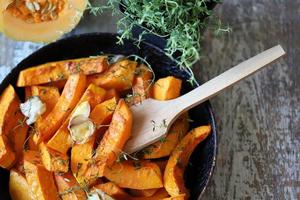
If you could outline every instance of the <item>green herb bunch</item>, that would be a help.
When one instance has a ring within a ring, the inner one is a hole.
[[[108,0],[106,5],[95,5],[89,4],[88,8],[92,13],[97,14],[101,13],[105,9],[112,9],[114,13],[121,13],[122,18],[118,22],[118,29],[120,33],[119,43],[122,43],[124,39],[132,38],[132,30],[134,26],[138,26],[143,27],[145,31],[139,36],[138,44],[142,40],[142,36],[146,34],[153,34],[167,39],[167,44],[165,50],[168,56],[173,57],[175,52],[180,52],[180,57],[175,58],[178,62],[179,66],[189,68],[200,59],[202,32],[204,29],[210,26],[218,33],[222,31],[229,31],[229,28],[222,28],[219,19],[212,15],[212,11],[208,6],[208,2],[213,3],[220,3],[220,0]],[[120,6],[124,8],[124,12],[119,11]]]

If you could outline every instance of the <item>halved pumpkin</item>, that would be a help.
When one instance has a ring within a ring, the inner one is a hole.
[[[16,40],[39,42],[50,42],[60,38],[63,34],[71,31],[79,22],[87,5],[87,0],[71,0],[49,1],[42,1],[34,0],[30,1],[2,0],[0,6],[0,31],[2,27],[4,33],[9,37]],[[55,2],[62,3],[59,6]]]

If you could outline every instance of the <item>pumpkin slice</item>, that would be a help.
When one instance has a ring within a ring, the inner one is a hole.
[[[149,97],[149,94],[151,90],[151,83],[153,75],[149,68],[143,64],[142,64],[137,67],[136,70],[136,75],[134,78],[132,90],[133,92],[133,104],[137,104],[142,102],[144,100]]]
[[[79,22],[87,5],[87,0],[75,0],[55,1],[57,4],[53,5],[54,1],[35,1],[35,5],[32,1],[20,1],[2,0],[4,5],[0,7],[1,18],[0,18],[2,25],[4,33],[9,37],[13,39],[18,40],[38,42],[50,42],[56,40],[66,33],[72,30]]]
[[[180,96],[180,92],[181,88],[182,80],[176,78],[172,76],[167,76],[169,77],[162,78],[156,81],[152,88],[152,94],[154,99],[161,100],[168,100],[176,98],[179,96]]]
[[[115,183],[119,186],[123,188],[139,189],[139,190],[159,188],[163,188],[162,177],[161,172],[159,167],[154,163],[147,161],[123,161],[114,163],[111,167],[107,167],[104,174],[107,179]]]
[[[27,181],[30,186],[31,192],[35,195],[35,199],[44,200],[58,200],[59,198],[54,179],[53,174],[53,173],[45,169],[41,162],[39,153],[34,151],[27,151],[25,152],[24,153],[24,167],[26,178]]]
[[[30,187],[26,180],[26,178],[19,172],[13,169],[13,170],[10,171],[9,186],[9,191],[10,195],[13,200],[34,200],[34,197],[30,189]]]
[[[109,69],[105,72],[101,74],[97,74],[89,76],[88,77],[87,81],[89,82],[87,83],[93,83],[106,89],[115,89],[118,91],[123,91],[131,88],[133,84],[134,77],[135,71],[137,64],[137,62],[129,60],[121,60],[116,63],[112,64]]]
[[[209,135],[211,131],[211,127],[209,126],[201,126],[194,129],[185,136],[176,147],[173,151],[168,161],[164,174],[164,184],[165,188],[170,195],[170,196],[174,197],[182,194],[186,194],[187,199],[189,193],[186,187],[185,187],[183,175],[184,175],[184,171],[188,163],[190,157],[197,145],[201,142]]]
[[[129,189],[129,192],[132,196],[137,197],[150,197],[154,195],[157,191],[158,189],[156,188],[154,189],[149,189],[141,190],[133,189]]]
[[[86,143],[82,144],[74,144],[71,151],[71,169],[74,174],[75,174],[78,181],[81,184],[84,179],[84,173],[87,168],[87,166],[89,162],[93,155],[95,143],[96,139],[101,135],[101,126],[107,126],[110,122],[114,111],[117,105],[117,101],[115,97],[111,99],[106,101],[102,103],[97,105],[93,110],[90,115],[90,118],[98,129],[100,128],[100,132],[96,131],[93,136],[89,138],[89,139]]]
[[[185,136],[188,131],[189,126],[187,113],[186,113],[181,116],[173,123],[166,136],[162,138],[158,141],[142,150],[143,154],[144,152],[143,158],[146,159],[154,159],[169,156],[180,140]]]
[[[186,198],[186,194],[182,194],[177,196],[166,198],[162,199],[164,200],[185,200]]]
[[[169,195],[165,189],[164,188],[160,188],[153,196],[147,197],[132,197],[131,200],[162,200],[164,198],[169,197]]]
[[[97,147],[95,155],[90,162],[90,166],[85,173],[86,182],[90,183],[99,177],[101,177],[104,175],[104,171],[106,167],[110,167],[117,160],[118,156],[129,138],[130,137],[133,120],[132,114],[130,110],[123,99],[121,99],[118,104],[113,115],[111,124]]]
[[[37,137],[38,137],[36,142],[39,143],[42,141],[46,141],[50,139],[55,133],[64,121],[69,115],[82,95],[86,87],[86,76],[82,74],[75,74],[70,76],[62,93],[54,108],[52,109],[51,113],[48,114],[46,118],[36,121],[36,128],[38,133]]]
[[[10,84],[4,91],[1,95],[0,104],[0,134],[6,135],[8,136],[8,140],[10,140],[11,146],[17,155],[15,156],[19,157],[22,153],[25,140],[27,135],[28,127],[25,122],[25,118],[21,112],[20,111],[19,104],[20,106],[20,101],[14,89]],[[6,149],[10,149],[8,146]]]
[[[0,167],[8,169],[12,167],[16,160],[16,155],[13,149],[11,144],[6,135],[0,135]]]
[[[62,200],[86,200],[87,198],[85,193],[83,189],[81,188],[80,187],[76,181],[76,180],[72,174],[73,173],[67,172],[69,173],[61,174],[56,173],[55,176],[56,184],[58,188],[59,194]]]
[[[48,147],[42,142],[39,145],[40,155],[41,153],[41,159],[44,166],[48,171],[64,173],[68,172],[69,168],[69,159],[67,155],[56,151]]]
[[[69,78],[70,74],[75,74],[80,72],[86,75],[88,75],[96,73],[100,73],[106,70],[108,66],[107,56],[98,56],[96,57],[91,57],[75,59],[71,60],[67,60],[52,62],[32,67],[21,71],[18,78],[17,86],[20,87],[36,85],[44,84],[53,85],[57,85],[58,87],[62,87],[59,85],[64,85],[64,81]]]

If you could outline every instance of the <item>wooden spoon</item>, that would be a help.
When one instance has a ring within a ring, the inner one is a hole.
[[[252,74],[272,62],[286,54],[280,45],[278,45],[259,54],[245,61],[230,69],[186,94],[175,99],[166,101],[160,101],[152,99],[146,99],[140,104],[132,107],[133,117],[133,123],[132,136],[125,145],[125,152],[132,153],[142,149],[147,146],[157,141],[166,134],[171,125],[178,116],[192,108],[202,103],[229,87]]]

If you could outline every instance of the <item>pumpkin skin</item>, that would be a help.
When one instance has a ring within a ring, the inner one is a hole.
[[[25,21],[20,18],[13,16],[11,12],[7,10],[7,6],[13,1],[11,0],[2,0],[0,7],[0,30],[2,30],[6,36],[16,40],[38,42],[51,42],[56,40],[66,33],[71,31],[79,22],[87,5],[87,0],[66,0],[65,4],[62,11],[59,14],[57,19],[50,21],[46,21],[35,23],[29,23]]]

